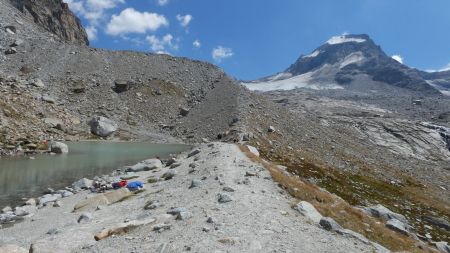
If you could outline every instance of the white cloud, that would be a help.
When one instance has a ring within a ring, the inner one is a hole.
[[[178,14],[176,17],[176,18],[180,23],[181,26],[186,27],[187,27],[192,20],[193,19],[192,15],[188,14],[183,16],[183,15]]]
[[[220,62],[224,59],[232,57],[234,54],[231,48],[226,48],[222,46],[217,46],[219,47],[214,48],[212,52],[212,58],[218,62]]]
[[[175,51],[179,49],[178,43],[171,34],[167,34],[161,38],[156,37],[155,35],[147,36],[146,39],[149,44],[150,44],[151,50],[159,54],[160,53],[169,54],[167,50],[169,49],[171,50],[175,50]]]
[[[168,4],[169,0],[159,0],[157,1],[158,5],[163,6],[167,4]]]
[[[169,24],[168,20],[162,15],[154,13],[144,12],[139,12],[132,8],[127,8],[118,15],[113,15],[109,23],[108,23],[106,32],[111,35],[115,36],[120,35],[131,33],[145,33],[149,31],[154,31],[158,29],[163,26],[168,26]]]
[[[87,26],[86,28],[86,32],[88,36],[89,40],[91,40],[92,41],[97,39],[97,32],[98,32],[96,27],[92,26]]]
[[[125,3],[125,0],[86,0],[86,7],[87,5],[88,9],[95,10],[102,10],[115,8],[118,4]]]
[[[193,42],[193,46],[196,48],[200,48],[201,47],[201,43],[198,39]]]
[[[105,11],[109,9],[113,9],[119,5],[125,3],[125,0],[65,0],[66,3],[68,3],[70,9],[80,16],[86,19],[90,22],[90,25],[97,25],[100,20],[105,17]]]
[[[393,55],[392,58],[393,59],[402,64],[403,64],[403,57],[400,55]]]

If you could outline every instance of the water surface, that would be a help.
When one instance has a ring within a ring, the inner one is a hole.
[[[79,179],[85,177],[92,178],[93,176],[107,174],[125,165],[131,165],[142,160],[157,157],[155,156],[164,157],[173,153],[178,153],[189,149],[189,146],[180,144],[163,144],[141,143],[119,142],[101,142],[88,141],[84,142],[66,142],[69,146],[69,154],[61,155],[37,155],[33,161],[27,157],[16,157],[0,158],[0,209],[7,205],[14,206],[23,203],[22,198],[36,197],[41,195],[49,187],[56,189],[61,189]]]

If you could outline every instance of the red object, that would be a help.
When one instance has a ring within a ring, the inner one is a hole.
[[[128,182],[126,181],[128,180],[123,180],[118,183],[118,184],[122,189],[122,187],[126,187]]]

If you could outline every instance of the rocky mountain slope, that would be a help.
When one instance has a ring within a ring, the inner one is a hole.
[[[10,128],[11,132],[3,133],[2,142],[12,142],[16,139],[31,136],[38,139],[45,139],[49,137],[48,130],[55,137],[76,138],[89,136],[89,128],[87,124],[92,117],[98,115],[108,117],[117,123],[120,129],[115,137],[125,139],[133,138],[163,140],[172,136],[196,140],[203,138],[216,138],[218,133],[226,131],[237,114],[237,93],[241,88],[221,70],[211,64],[163,55],[147,54],[132,52],[117,52],[64,43],[29,20],[27,15],[20,13],[7,1],[3,0],[0,19],[1,29],[0,43],[4,51],[0,57],[0,68],[3,79],[2,86],[7,94],[20,93],[28,94],[19,99],[22,104],[33,104],[26,113],[34,115],[36,123],[33,134],[29,134],[29,117],[16,119],[19,127]],[[51,124],[45,124],[46,121],[61,122],[61,129],[54,129]],[[47,106],[64,109],[63,114],[57,114]],[[14,27],[14,32],[10,33],[8,27]],[[25,113],[19,110],[13,105],[18,114]],[[201,125],[197,122],[209,122]],[[14,51],[11,55],[6,51]],[[49,8],[53,5],[43,5]],[[181,109],[186,112],[181,115]]]

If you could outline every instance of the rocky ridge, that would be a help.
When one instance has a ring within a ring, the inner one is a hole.
[[[72,12],[69,8],[67,3],[65,3],[61,0],[53,1],[55,0],[42,0],[38,1],[28,0],[10,0],[14,5],[17,8],[23,13],[33,19],[34,22],[65,41],[82,45],[89,45],[89,42],[87,34],[80,21]]]

